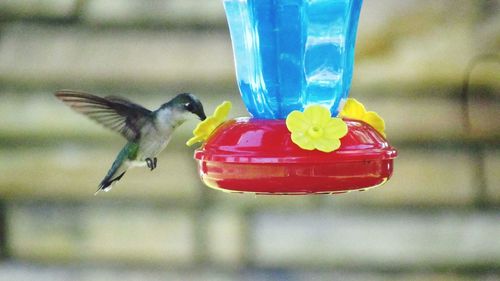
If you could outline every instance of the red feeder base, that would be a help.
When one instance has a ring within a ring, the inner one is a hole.
[[[393,169],[393,160],[397,155],[397,151],[389,145],[385,139],[370,126],[363,122],[355,120],[345,120],[348,127],[348,134],[341,139],[341,147],[334,152],[326,153],[317,150],[309,151],[300,148],[292,142],[284,120],[240,118],[228,121],[219,127],[202,147],[195,151],[194,157],[198,162],[199,172],[203,182],[210,187],[230,192],[247,192],[261,194],[285,194],[340,193],[353,190],[361,190],[383,184],[391,177]]]

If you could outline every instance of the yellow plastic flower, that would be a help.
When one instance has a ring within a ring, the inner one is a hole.
[[[208,117],[203,121],[199,123],[193,131],[193,137],[189,139],[186,143],[187,146],[192,146],[193,144],[207,140],[214,130],[219,126],[226,120],[230,110],[232,107],[232,103],[228,101],[224,101],[223,103],[216,108],[213,115]]]
[[[291,138],[293,142],[303,149],[308,150],[312,150],[317,149],[324,152],[332,152],[340,147],[340,139],[347,134],[347,126],[343,120],[339,118],[332,118],[329,110],[323,106],[317,105],[312,105],[305,108],[304,112],[296,111],[291,112],[287,117],[286,121],[286,125],[291,134]]]
[[[371,111],[366,111],[364,105],[355,99],[349,98],[346,103],[343,109],[339,115],[340,117],[344,117],[352,119],[360,120],[370,125],[385,137],[386,136],[385,132],[385,123],[383,119],[375,112]]]

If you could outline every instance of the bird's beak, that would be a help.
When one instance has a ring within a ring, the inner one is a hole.
[[[201,119],[199,120],[204,121],[206,118],[206,116],[203,110],[204,109],[202,109],[195,114]]]
[[[201,121],[203,121],[207,118],[205,113],[204,111],[203,104],[202,106],[201,102],[197,102],[194,107],[190,110],[191,112],[199,117]]]

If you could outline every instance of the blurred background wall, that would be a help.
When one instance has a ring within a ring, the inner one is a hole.
[[[231,100],[235,105],[232,117],[247,115],[236,88],[231,45],[221,1],[217,0],[0,0],[0,280],[403,280],[500,280],[500,64],[500,1],[493,0],[366,0],[361,15],[357,44],[356,64],[351,94],[386,119],[388,139],[399,149],[393,179],[385,186],[368,191],[332,196],[261,196],[222,193],[204,187],[198,179],[191,149],[184,145],[197,121],[189,121],[178,130],[171,144],[159,158],[159,166],[153,173],[145,169],[132,169],[110,193],[92,195],[125,140],[74,112],[53,97],[53,91],[63,88],[78,89],[101,95],[121,95],[152,109],[179,92],[192,92],[199,96],[210,113],[222,100]],[[465,130],[460,96],[464,74],[469,63],[482,54],[493,54],[476,65],[471,74],[470,130]]]

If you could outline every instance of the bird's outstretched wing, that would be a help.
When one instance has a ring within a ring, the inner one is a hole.
[[[127,139],[132,141],[140,138],[140,129],[144,123],[152,118],[152,111],[149,110],[139,105],[119,97],[101,97],[82,92],[67,90],[60,90],[55,93],[55,96],[77,111],[85,115],[101,124],[107,128],[119,132]]]

